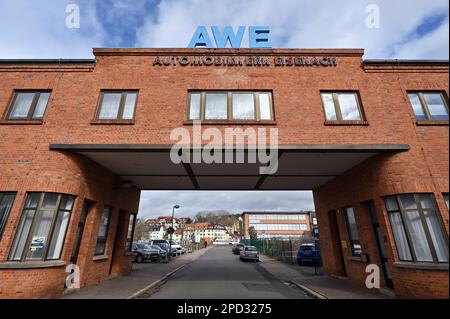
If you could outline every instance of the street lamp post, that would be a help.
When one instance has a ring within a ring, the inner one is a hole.
[[[172,238],[173,232],[170,233],[169,245],[168,260],[170,260],[172,253],[171,248],[172,242]],[[181,208],[180,207],[179,205],[175,205],[173,206],[172,215],[172,220],[171,227],[173,230],[174,222],[174,213],[175,209]]]

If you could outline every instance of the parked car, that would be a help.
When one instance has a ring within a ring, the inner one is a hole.
[[[171,246],[176,249],[176,254],[179,255],[186,253],[186,249],[184,248],[180,245],[174,240],[171,241]]]
[[[149,245],[141,243],[135,243],[137,244],[133,244],[132,249],[135,254],[134,262],[140,263],[146,260],[156,261],[159,260],[160,256],[159,250],[155,248],[153,248]]]
[[[167,262],[168,261],[168,257],[167,250],[164,249],[157,245],[151,245],[150,247],[154,249],[158,250],[159,254],[159,261],[163,262]]]
[[[232,254],[238,255],[240,254],[240,250],[244,248],[245,245],[243,244],[238,244],[234,246],[233,247],[232,252],[234,253]]]
[[[297,253],[297,261],[299,265],[303,265],[307,263],[308,263],[316,265],[320,265],[321,263],[321,259],[320,248],[318,243],[309,243],[305,244],[301,244]]]
[[[241,250],[240,251],[240,258],[243,262],[243,260],[248,260],[259,261],[259,253],[256,247],[252,246],[243,246],[245,247]]]
[[[150,241],[150,245],[156,245],[167,252],[169,251],[169,249],[170,245],[168,240],[164,240],[160,239],[162,240],[154,240]],[[178,251],[176,247],[172,246],[171,249],[171,256],[176,256],[178,253]]]

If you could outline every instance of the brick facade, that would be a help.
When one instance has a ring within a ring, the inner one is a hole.
[[[95,62],[75,63],[4,62],[0,64],[0,160],[0,191],[13,191],[17,194],[0,243],[0,298],[31,297],[56,297],[64,291],[65,267],[69,262],[84,199],[94,202],[87,219],[78,260],[82,286],[97,283],[111,275],[127,273],[131,267],[130,258],[124,254],[124,241],[129,213],[137,212],[140,192],[137,188],[115,189],[115,175],[83,155],[50,150],[49,144],[173,144],[169,137],[172,129],[181,126],[192,129],[186,122],[186,98],[188,90],[246,90],[272,90],[276,120],[267,126],[278,128],[279,144],[409,144],[409,152],[377,155],[314,190],[314,194],[325,272],[332,275],[342,275],[338,265],[337,244],[329,220],[329,212],[350,205],[354,207],[363,250],[367,253],[370,262],[379,263],[369,216],[363,203],[373,199],[383,235],[396,295],[400,297],[448,297],[448,270],[440,270],[400,268],[395,262],[398,258],[382,197],[394,194],[427,192],[434,194],[448,236],[448,210],[441,195],[448,192],[449,173],[448,160],[448,123],[426,123],[439,125],[417,125],[406,94],[408,90],[440,90],[448,96],[448,64],[418,63],[414,64],[362,63],[363,50],[249,50],[217,49],[211,50],[165,49],[97,49]],[[64,265],[36,269],[8,267],[8,255],[21,214],[26,194],[34,191],[70,194],[76,197],[62,253]],[[153,65],[153,58],[180,55],[192,55],[231,56],[334,56],[337,62],[336,66],[209,66]],[[335,125],[325,121],[320,90],[356,90],[359,94],[367,122]],[[134,123],[99,123],[94,120],[100,93],[104,89],[139,89]],[[51,89],[51,94],[43,121],[4,121],[14,91],[19,89]],[[104,260],[93,260],[101,212],[105,204],[111,205],[113,209]],[[348,279],[359,285],[364,285],[366,262],[344,259]],[[342,214],[337,213],[341,240],[348,240]],[[219,125],[203,123],[205,127],[216,127],[222,131],[227,127],[236,127],[237,123]],[[116,228],[119,220],[123,220],[122,227]],[[348,249],[343,249],[346,258],[349,254]],[[244,123],[241,128],[251,127]]]

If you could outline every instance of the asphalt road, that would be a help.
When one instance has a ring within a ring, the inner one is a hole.
[[[233,255],[229,246],[214,247],[209,250],[199,258],[177,272],[165,282],[152,290],[148,296],[151,299],[170,299],[174,298],[183,299],[242,299],[246,298],[259,299],[301,299],[308,298],[302,290],[282,282],[263,267],[261,262],[241,262],[238,255]]]

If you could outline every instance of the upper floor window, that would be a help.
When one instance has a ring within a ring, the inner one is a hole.
[[[15,91],[9,110],[7,114],[6,119],[11,120],[41,120],[45,112],[50,95],[50,91]]]
[[[396,246],[399,259],[403,261],[420,262],[448,262],[449,256],[448,245],[448,241],[432,194],[408,194],[404,195],[386,197],[385,202]]]
[[[60,258],[74,201],[74,197],[72,196],[53,193],[29,193],[26,198],[24,209],[21,217],[9,255],[9,260],[17,261],[32,260],[56,260]]]
[[[445,121],[449,121],[449,113],[448,106],[444,97],[442,93],[438,92],[409,92],[408,96],[417,120],[419,121],[424,120]]]
[[[233,92],[219,91],[215,92],[211,91],[202,92],[198,91],[189,92],[189,107],[188,116],[189,120],[243,120],[258,121],[273,120],[274,116],[273,109],[272,96],[271,92],[231,91]]]
[[[138,91],[102,91],[101,93],[99,105],[96,117],[96,119],[101,120],[133,120],[134,117]]]
[[[12,206],[14,201],[15,195],[15,193],[4,192],[0,192],[0,240],[6,224],[7,220]]]
[[[357,92],[325,92],[321,93],[326,119],[326,120],[331,121],[360,121],[364,120],[363,115],[358,96]]]
[[[356,256],[360,256],[362,252],[356,221],[354,210],[352,207],[347,207],[343,209],[347,227],[352,255]]]

